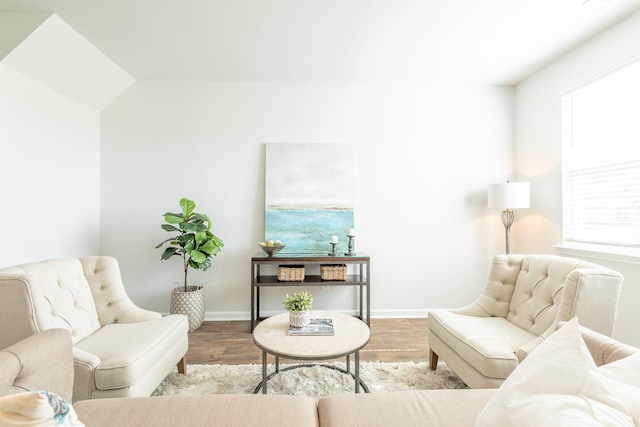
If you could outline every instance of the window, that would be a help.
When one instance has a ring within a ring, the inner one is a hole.
[[[640,60],[594,81],[562,97],[563,181],[563,232],[565,241],[611,245],[640,247]]]

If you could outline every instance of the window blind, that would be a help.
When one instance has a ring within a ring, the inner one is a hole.
[[[563,200],[563,232],[565,241],[640,247],[640,60],[594,81],[562,97],[562,130],[563,150],[562,154]]]

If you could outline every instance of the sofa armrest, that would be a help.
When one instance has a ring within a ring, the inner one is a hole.
[[[515,350],[514,353],[518,360],[518,363],[520,363],[539,345],[544,341],[544,337],[540,336],[525,344]]]
[[[66,400],[70,401],[72,397],[74,375],[71,337],[69,331],[62,329],[51,329],[31,336],[1,351],[0,353],[0,395],[12,394],[35,390],[46,390],[57,394]]]
[[[605,335],[612,336],[623,279],[622,275],[614,271],[602,268],[582,268],[572,271],[567,277],[564,283],[560,305],[554,323],[561,321],[568,321],[574,317],[578,317],[580,325]]]
[[[581,327],[582,337],[594,360],[596,365],[600,366],[635,354],[640,353],[640,349],[620,342],[608,336],[591,330],[585,327]]]
[[[73,386],[73,401],[91,399],[94,381],[94,372],[101,362],[100,358],[93,354],[81,349],[75,347],[73,348],[74,370],[74,376],[75,380]]]
[[[517,358],[519,363],[520,363],[539,345],[546,339],[556,331],[560,326],[567,322],[560,322],[551,326],[543,333],[540,336],[516,349],[514,352]]]
[[[640,349],[620,342],[606,335],[594,331],[581,325],[581,333],[586,346],[595,362],[597,366],[604,365],[634,354],[640,353]],[[562,321],[555,324],[551,327],[541,336],[515,350],[515,354],[520,362],[534,350],[540,344],[554,332],[567,322]]]
[[[14,393],[14,383],[17,377],[19,376],[21,369],[20,361],[16,355],[8,351],[0,351],[0,397]]]

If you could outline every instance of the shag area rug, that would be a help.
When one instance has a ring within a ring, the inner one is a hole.
[[[258,363],[248,365],[187,365],[187,375],[178,374],[176,370],[169,374],[156,390],[153,395],[216,394],[249,394],[254,392],[262,379],[262,367]],[[435,389],[459,389],[468,387],[444,363],[440,362],[436,371],[430,371],[427,362],[402,362],[394,363],[372,362],[360,362],[360,377],[366,384],[370,392]],[[291,364],[280,364],[281,371],[267,381],[267,394],[305,395],[316,397],[345,393],[354,393],[354,378],[346,373],[320,366],[304,367],[282,371]],[[344,362],[325,363],[344,370]],[[268,375],[274,372],[275,367],[270,364],[267,371]],[[354,372],[353,365],[350,372]]]

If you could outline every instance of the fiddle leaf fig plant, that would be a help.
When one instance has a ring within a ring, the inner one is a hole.
[[[174,213],[168,212],[164,214],[165,223],[160,226],[163,230],[176,234],[157,245],[156,249],[168,244],[161,256],[161,260],[167,260],[174,256],[181,257],[183,261],[184,275],[184,288],[186,293],[188,289],[187,280],[189,267],[204,271],[208,270],[211,266],[211,258],[217,255],[224,245],[222,240],[211,232],[212,224],[210,218],[206,215],[195,212],[196,202],[183,197],[179,202],[182,213]]]

